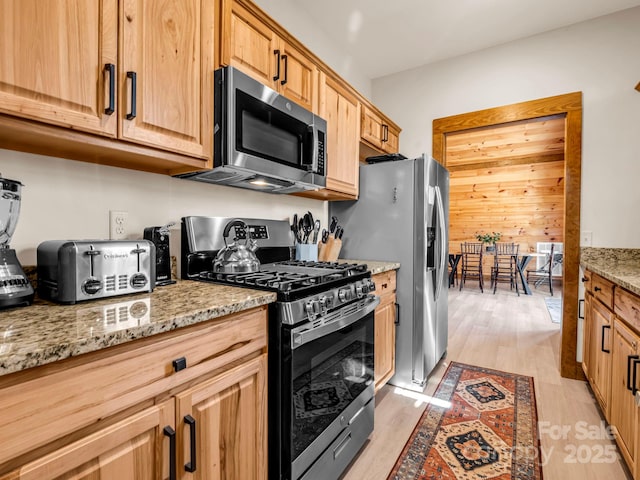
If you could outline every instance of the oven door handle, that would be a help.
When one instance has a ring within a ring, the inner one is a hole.
[[[300,347],[319,338],[340,330],[360,320],[376,309],[380,302],[379,296],[374,296],[363,308],[325,325],[311,329],[306,326],[297,327],[291,331],[291,346],[292,350]]]

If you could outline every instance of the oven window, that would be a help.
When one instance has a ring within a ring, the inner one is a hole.
[[[291,352],[292,377],[291,414],[291,460],[293,460],[308,447],[319,434],[336,419],[351,402],[373,382],[374,343],[373,312],[361,320],[343,329],[313,341],[296,349]]]
[[[311,159],[307,158],[311,151],[309,144],[313,141],[313,137],[308,128],[307,124],[292,117],[268,104],[241,91],[236,89],[236,150],[242,152],[298,168],[311,163]]]

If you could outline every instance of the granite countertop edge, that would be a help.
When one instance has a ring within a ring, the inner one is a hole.
[[[338,262],[344,262],[360,264],[366,264],[371,272],[372,275],[376,275],[382,273],[393,270],[396,270],[400,268],[401,264],[397,262],[387,261],[361,260],[351,259],[339,259]]]
[[[589,247],[581,249],[580,265],[585,269],[589,270],[633,293],[640,296],[640,249],[625,249],[597,248]]]
[[[112,297],[108,299],[78,303],[74,305],[60,305],[36,299],[34,305],[5,311],[0,319],[0,340],[0,376],[6,375],[129,342],[182,328],[271,303],[276,300],[276,293],[188,281],[179,281],[176,285],[156,288],[152,293]],[[122,302],[135,302],[136,300],[148,303],[151,311],[148,323],[112,331],[99,331],[85,335],[81,334],[87,323],[99,317],[99,321],[105,321],[100,315],[103,309]]]

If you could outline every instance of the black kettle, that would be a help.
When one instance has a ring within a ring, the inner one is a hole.
[[[250,233],[248,225],[241,220],[236,219],[227,223],[223,232],[223,236],[225,247],[219,251],[214,260],[213,265],[214,272],[227,274],[232,273],[253,273],[259,271],[260,263],[255,253],[257,246],[257,242],[250,238]],[[237,243],[240,238],[237,233],[237,226],[244,230],[245,244]],[[227,241],[230,232],[233,227],[236,227],[236,234],[232,243],[228,246]]]

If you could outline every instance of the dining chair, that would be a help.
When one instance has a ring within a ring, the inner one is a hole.
[[[491,285],[495,295],[498,282],[508,282],[512,291],[515,286],[516,293],[520,296],[517,281],[517,267],[519,244],[513,243],[495,243],[494,264],[491,270]]]
[[[560,263],[562,263],[562,253],[554,253],[555,246],[552,242],[549,254],[546,258],[545,264],[539,269],[533,270],[527,270],[526,275],[527,279],[527,283],[531,284],[532,280],[536,289],[539,285],[548,284],[551,296],[553,296],[553,280],[552,276],[554,267]]]
[[[459,289],[462,290],[466,280],[468,279],[478,279],[480,289],[483,293],[483,273],[482,268],[483,244],[478,242],[465,242],[461,243],[462,265],[462,269],[459,284]]]

